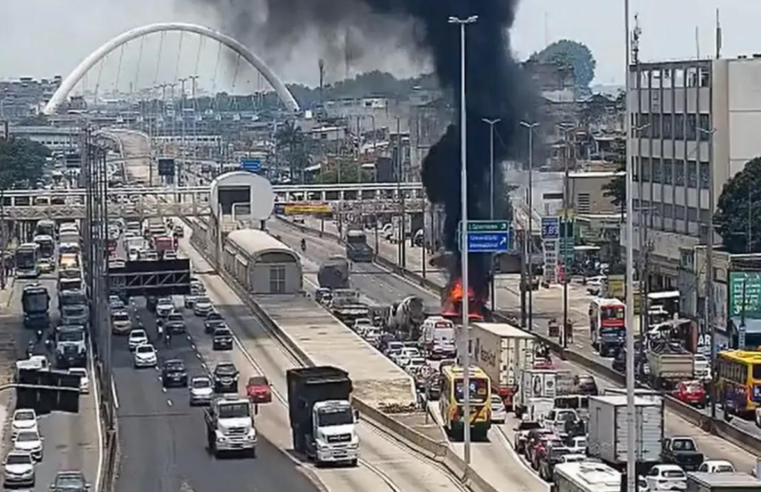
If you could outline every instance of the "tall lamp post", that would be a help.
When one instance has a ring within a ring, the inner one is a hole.
[[[625,122],[626,144],[626,233],[627,240],[626,249],[626,280],[627,284],[626,295],[626,383],[627,405],[627,464],[626,468],[627,476],[626,491],[631,492],[637,492],[637,478],[636,474],[637,464],[637,437],[636,432],[634,355],[634,334],[633,330],[634,322],[633,308],[634,304],[634,293],[633,278],[634,274],[633,261],[634,250],[633,243],[634,238],[633,217],[633,169],[629,141],[631,134],[631,127],[629,95],[630,91],[630,0],[624,0],[625,56],[625,78],[626,112]]]
[[[532,257],[533,249],[532,245],[533,237],[533,138],[534,129],[540,124],[536,122],[531,123],[521,120],[520,125],[528,129],[528,170],[529,174],[528,191],[528,230],[524,235],[524,251],[526,255],[528,280],[527,285],[523,286],[528,290],[528,331],[533,331],[533,266]]]
[[[495,119],[482,118],[483,122],[489,125],[490,129],[490,177],[489,181],[490,185],[490,219],[494,221],[495,195],[495,184],[494,151],[494,125],[502,121],[499,118]],[[492,272],[491,284],[491,311],[495,311],[496,284],[494,274]],[[493,272],[493,262],[492,260],[492,270]]]
[[[476,22],[478,18],[477,14],[464,19],[452,16],[447,20],[451,24],[458,24],[460,28],[461,81],[460,94],[461,166],[461,235],[460,233],[462,264],[462,354],[464,398],[464,462],[469,465],[471,460],[470,437],[470,383],[469,326],[468,263],[467,220],[468,215],[467,200],[467,168],[466,95],[466,62],[465,27]]]

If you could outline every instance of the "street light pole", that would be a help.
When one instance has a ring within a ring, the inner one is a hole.
[[[637,443],[635,401],[634,348],[634,317],[633,313],[634,299],[633,274],[634,276],[633,261],[634,250],[633,243],[634,238],[633,223],[633,190],[631,153],[629,147],[629,140],[631,136],[631,126],[629,97],[630,89],[630,0],[624,0],[625,56],[625,79],[626,113],[625,121],[626,143],[626,232],[627,239],[626,250],[626,329],[625,333],[626,359],[627,428],[627,463],[626,470],[627,476],[626,491],[631,492],[637,492],[637,478],[636,474],[637,464]]]
[[[461,73],[460,101],[461,159],[461,235],[460,233],[462,264],[462,347],[464,403],[463,421],[464,439],[464,461],[468,466],[471,461],[471,454],[470,443],[471,439],[470,426],[470,384],[469,323],[468,247],[467,234],[468,213],[467,200],[467,167],[466,94],[466,63],[465,26],[477,22],[478,16],[474,15],[464,19],[452,16],[447,20],[451,24],[458,24],[460,28],[460,51]]]
[[[502,121],[499,118],[495,119],[482,118],[482,121],[489,125],[490,129],[490,211],[490,219],[494,221],[495,195],[495,184],[494,151],[494,125]],[[495,311],[496,284],[493,269],[493,258],[492,261],[491,292],[491,312]]]
[[[529,174],[528,191],[528,231],[524,233],[524,237],[527,266],[527,284],[523,288],[527,288],[528,296],[528,331],[533,331],[533,264],[532,257],[533,249],[532,245],[533,239],[533,140],[533,135],[534,129],[540,124],[535,122],[531,123],[521,120],[520,125],[528,129],[528,170]]]
[[[717,396],[716,389],[716,353],[714,311],[713,313],[714,306],[713,277],[714,273],[713,262],[713,252],[714,228],[713,217],[715,205],[714,180],[714,158],[713,156],[715,128],[709,129],[698,128],[700,132],[707,135],[709,142],[709,161],[708,184],[709,191],[708,195],[709,203],[708,231],[706,245],[706,270],[705,291],[706,304],[705,308],[706,322],[706,329],[710,334],[710,349],[712,374],[713,382],[711,385],[711,414],[712,418],[716,419],[716,400]],[[743,293],[743,305],[745,301],[745,293]],[[744,350],[744,347],[738,346],[738,349]],[[750,236],[746,239],[750,241]]]

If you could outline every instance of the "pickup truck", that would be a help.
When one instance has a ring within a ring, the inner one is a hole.
[[[704,455],[699,451],[696,443],[692,437],[681,437],[664,438],[662,448],[661,459],[664,464],[676,464],[686,471],[696,471],[700,466],[704,460]]]

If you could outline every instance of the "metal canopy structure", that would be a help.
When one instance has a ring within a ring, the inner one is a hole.
[[[110,294],[130,297],[143,296],[164,296],[189,294],[191,274],[190,261],[186,259],[179,259],[175,260],[127,262],[125,266],[120,268],[109,267],[110,287]]]

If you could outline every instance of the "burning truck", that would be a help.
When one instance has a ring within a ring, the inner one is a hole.
[[[458,277],[454,279],[449,288],[442,291],[442,296],[441,315],[457,324],[462,324],[463,290],[462,279]],[[471,285],[468,289],[468,316],[469,322],[479,322],[488,320],[490,317],[486,307],[486,298],[476,295],[475,291]]]

